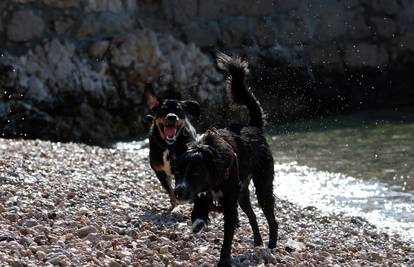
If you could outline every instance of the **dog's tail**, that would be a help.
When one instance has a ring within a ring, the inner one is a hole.
[[[247,106],[249,113],[250,120],[248,125],[262,129],[264,125],[263,111],[258,101],[251,90],[246,84],[246,77],[249,72],[247,62],[238,57],[233,58],[223,53],[219,53],[217,59],[218,67],[226,72],[228,76],[228,83],[227,87],[231,96],[232,100],[234,104],[243,105]]]

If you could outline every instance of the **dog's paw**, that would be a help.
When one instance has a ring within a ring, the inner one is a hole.
[[[202,231],[202,230],[205,226],[206,225],[206,221],[205,221],[201,219],[197,219],[193,222],[192,226],[192,230],[193,234],[197,234]]]

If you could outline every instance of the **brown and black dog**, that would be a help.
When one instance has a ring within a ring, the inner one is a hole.
[[[255,214],[251,206],[249,189],[250,179],[254,183],[258,202],[263,211],[269,226],[269,237],[268,248],[276,248],[278,224],[275,218],[274,211],[275,202],[273,193],[274,165],[272,154],[263,133],[263,113],[260,105],[251,91],[245,84],[245,79],[248,71],[246,63],[238,58],[234,58],[221,54],[218,59],[219,67],[226,71],[229,78],[228,87],[234,104],[244,105],[249,109],[250,121],[247,125],[236,124],[223,129],[210,128],[197,143],[189,145],[187,149],[177,160],[175,175],[176,183],[174,192],[179,200],[187,200],[194,201],[194,206],[192,214],[193,230],[198,231],[208,220],[208,214],[212,209],[214,202],[218,202],[218,207],[224,214],[224,238],[221,251],[219,266],[231,266],[231,247],[235,229],[238,222],[238,204],[243,209],[249,220],[254,236],[254,245],[259,246],[263,244]]]
[[[172,207],[173,208],[177,205],[177,201],[173,192],[172,185],[172,179],[174,176],[174,160],[185,151],[188,144],[195,142],[197,137],[195,129],[191,124],[188,118],[188,114],[196,117],[200,115],[200,110],[198,102],[190,100],[182,101],[171,99],[167,99],[163,100],[156,96],[151,84],[147,84],[145,88],[144,93],[147,103],[153,114],[146,116],[146,119],[151,122],[151,126],[149,135],[150,149],[149,156],[150,164],[161,184],[169,196]]]

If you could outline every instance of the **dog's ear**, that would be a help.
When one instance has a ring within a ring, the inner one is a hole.
[[[200,106],[198,102],[196,101],[190,100],[186,100],[181,102],[186,112],[193,116],[197,117],[200,116]]]
[[[148,115],[145,116],[145,121],[150,124],[153,122],[154,118],[153,116],[148,114]]]
[[[161,101],[159,99],[155,94],[154,92],[153,85],[149,83],[145,85],[144,92],[144,97],[148,107],[152,110],[157,109],[155,108],[159,107]]]

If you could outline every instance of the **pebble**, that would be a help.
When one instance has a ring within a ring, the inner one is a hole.
[[[52,220],[57,218],[57,213],[53,211],[52,212],[48,212],[47,215],[48,219]]]
[[[300,251],[304,249],[306,247],[304,243],[296,241],[292,239],[289,239],[286,244],[285,247],[286,251],[291,252],[296,251]]]
[[[223,218],[221,214],[211,216],[209,225],[202,234],[194,236],[191,231],[191,205],[183,204],[170,213],[168,197],[162,190],[148,163],[148,149],[128,151],[95,147],[80,144],[0,139],[0,147],[5,147],[2,155],[9,164],[0,168],[0,177],[8,177],[17,170],[25,177],[31,176],[21,166],[32,166],[43,178],[41,183],[1,183],[2,196],[7,196],[9,208],[0,212],[0,259],[10,266],[14,261],[28,266],[51,265],[96,266],[100,264],[104,266],[183,266],[215,266],[219,257],[223,236]],[[324,214],[313,208],[307,210],[280,199],[276,199],[276,216],[280,223],[278,246],[273,250],[253,247],[251,229],[244,213],[240,212],[240,226],[236,231],[232,249],[232,254],[236,266],[364,266],[379,265],[413,266],[414,253],[412,247],[398,237],[383,234],[365,222],[341,215]],[[263,239],[268,241],[266,220],[257,204],[253,204]],[[48,198],[41,198],[43,192],[47,192]],[[54,208],[54,203],[61,203],[59,208]],[[40,156],[46,152],[48,157]]]
[[[28,246],[34,242],[34,240],[30,238],[29,238],[24,237],[20,239],[19,243],[22,245],[27,247]]]
[[[112,260],[114,261],[109,262],[108,267],[122,267],[122,265],[116,261]]]
[[[22,261],[18,260],[14,261],[11,263],[11,265],[13,267],[24,267],[25,266]]]
[[[81,207],[78,211],[78,215],[88,215],[90,212],[90,210],[86,207]]]
[[[190,259],[190,256],[188,252],[186,251],[181,251],[179,254],[179,259],[185,261]]]
[[[164,246],[160,248],[159,251],[161,254],[165,254],[168,253],[168,249],[169,250],[168,246]]]
[[[67,265],[68,258],[64,255],[60,253],[58,253],[53,255],[52,256],[48,261],[50,264],[56,265],[63,265],[63,266]]]
[[[27,219],[29,220],[25,220],[22,225],[25,227],[26,227],[30,228],[35,226],[39,223],[34,219]]]
[[[95,227],[91,226],[85,226],[81,228],[76,231],[77,236],[81,238],[85,237],[90,234],[92,233],[96,233],[97,231],[97,229]]]
[[[47,254],[45,252],[41,251],[37,251],[36,254],[37,259],[41,260],[42,261],[46,260],[47,256]]]
[[[91,242],[92,243],[96,243],[101,240],[102,240],[102,238],[100,234],[96,233],[90,233],[86,236],[85,240],[87,240]]]
[[[5,214],[5,218],[11,222],[15,222],[19,219],[18,218],[17,214],[8,212],[8,213]]]

